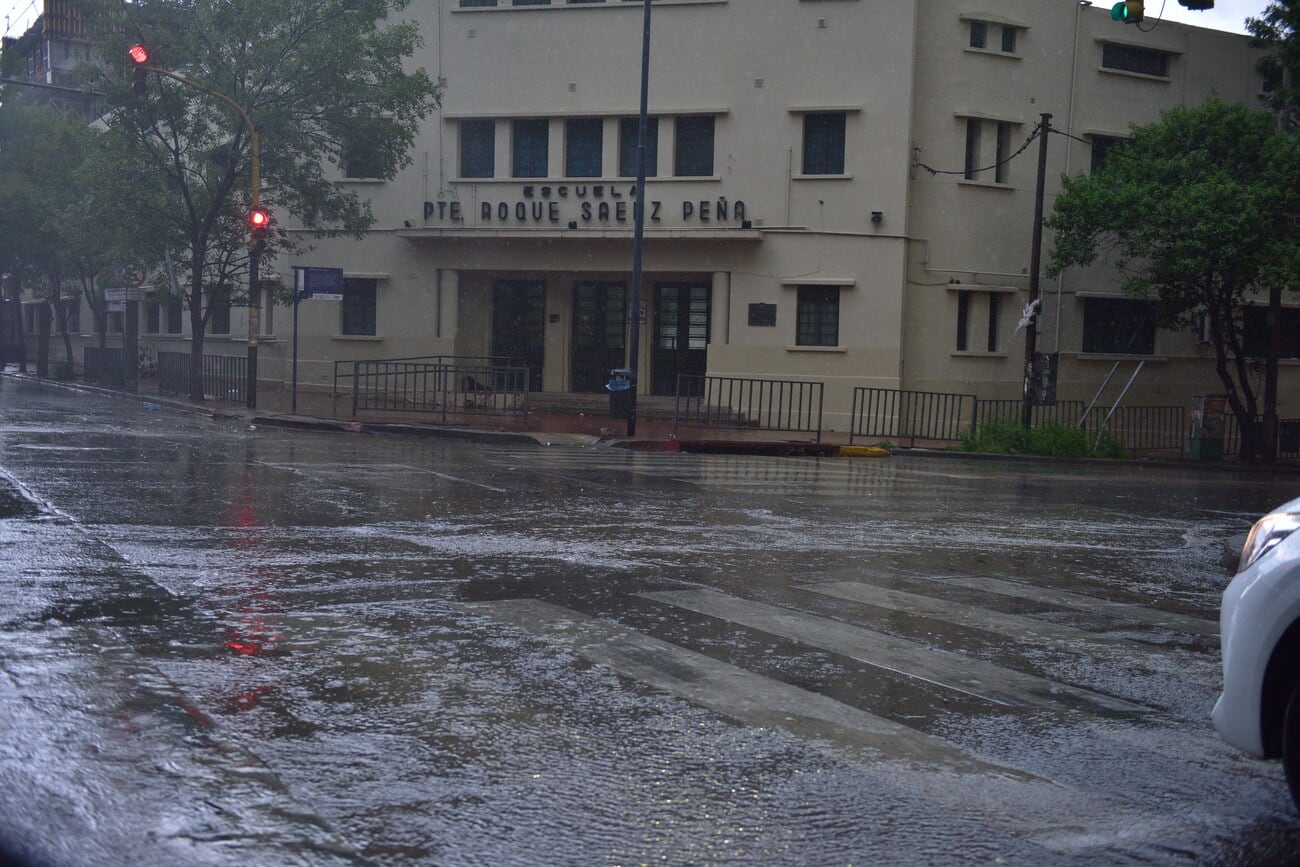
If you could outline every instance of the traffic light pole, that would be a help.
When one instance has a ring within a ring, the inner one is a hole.
[[[1028,306],[1029,311],[1026,338],[1023,400],[1021,418],[1022,425],[1027,428],[1031,426],[1034,401],[1034,381],[1037,334],[1037,305],[1040,295],[1040,278],[1043,216],[1047,159],[1047,144],[1052,114],[1042,112],[1039,133],[1039,149],[1031,247]]]

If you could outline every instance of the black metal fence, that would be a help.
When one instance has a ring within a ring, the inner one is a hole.
[[[529,373],[527,367],[494,364],[491,357],[426,356],[413,358],[365,360],[335,362],[335,395],[341,394],[345,384],[350,387],[353,418],[364,412],[406,413],[435,415],[444,422],[457,415],[522,416],[526,425],[529,408]]]
[[[1183,454],[1188,447],[1190,435],[1186,406],[1121,406],[1115,408],[1107,422],[1106,411],[1095,409],[1090,413],[1083,426],[1091,441],[1096,442],[1104,430],[1127,454],[1149,454],[1155,452]]]
[[[1084,403],[1080,401],[1059,401],[1052,405],[1036,405],[1031,408],[1031,426],[1037,427],[1049,421],[1065,425],[1077,425],[1084,411]],[[1023,413],[1023,401],[1019,399],[982,399],[977,401],[976,423],[1003,421],[1020,421]]]
[[[202,383],[204,396],[212,399],[242,401],[246,399],[247,358],[242,356],[203,355],[202,360]],[[190,392],[189,371],[190,355],[186,353],[160,352],[158,358],[159,393],[186,395]]]
[[[679,375],[674,410],[673,430],[675,435],[681,428],[723,428],[770,432],[783,432],[813,434],[817,443],[821,441],[824,391],[824,383],[808,381],[776,380],[707,376]]]
[[[976,421],[977,399],[974,395],[860,387],[854,389],[850,433],[850,444],[860,437],[896,441],[908,440],[909,446],[914,446],[917,440],[956,441],[963,432],[972,429]]]
[[[1278,438],[1277,457],[1282,458],[1300,458],[1300,419],[1278,419]],[[1229,411],[1225,417],[1224,445],[1223,449],[1224,455],[1241,455],[1242,439],[1240,426],[1235,413]]]
[[[120,388],[124,386],[124,373],[123,352],[122,348],[103,348],[86,346],[83,350],[83,376],[86,381],[110,387]]]

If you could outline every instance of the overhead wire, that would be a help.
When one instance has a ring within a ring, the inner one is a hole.
[[[1008,164],[1026,150],[1029,146],[1042,133],[1042,123],[1036,125],[1034,130],[1017,150],[1002,160],[989,166],[973,169],[949,170],[936,169],[919,161],[914,163],[915,167],[926,170],[931,176],[944,175],[963,175],[967,176],[997,169]]]

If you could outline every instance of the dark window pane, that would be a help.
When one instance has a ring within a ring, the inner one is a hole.
[[[838,331],[840,286],[799,286],[798,291],[796,344],[804,346],[838,346]]]
[[[972,21],[970,24],[970,47],[977,48],[985,48],[987,37],[987,23],[980,21]]]
[[[1242,334],[1244,355],[1249,358],[1261,359],[1266,356],[1269,341],[1268,320],[1268,308],[1260,306],[1250,306],[1242,308]],[[1279,358],[1286,359],[1300,358],[1300,308],[1282,308],[1281,313],[1281,341]]]
[[[1001,51],[1014,54],[1016,48],[1016,44],[1017,32],[1016,28],[1008,26],[1002,26]]]
[[[171,299],[167,305],[167,333],[172,334],[180,334],[183,329],[183,305],[180,299]]]
[[[998,183],[1006,183],[1008,177],[1011,137],[1011,123],[996,123],[996,146],[994,180]]]
[[[465,120],[460,122],[460,176],[467,178],[490,178],[495,176],[495,135],[496,121],[489,119]]]
[[[678,177],[705,177],[712,176],[714,168],[714,142],[715,118],[711,115],[694,115],[692,116],[677,116],[676,121],[676,134],[674,160],[674,175]]]
[[[989,294],[988,298],[989,308],[989,314],[986,349],[990,352],[996,352],[998,349],[998,331],[1000,307],[1000,296],[996,294]]]
[[[161,307],[156,298],[151,297],[146,303],[145,307],[146,315],[145,332],[149,334],[157,334],[160,332],[161,318]]]
[[[1109,43],[1103,43],[1102,67],[1160,77],[1168,77],[1169,53],[1135,46]]]
[[[1113,148],[1126,140],[1122,138],[1100,135],[1091,135],[1090,140],[1091,144],[1090,171],[1095,172],[1101,169]]]
[[[548,175],[548,140],[549,122],[545,119],[515,120],[512,125],[512,176],[523,178],[542,178]]]
[[[574,118],[566,120],[565,152],[566,156],[566,177],[600,177],[602,173],[602,156],[603,122],[602,118]]]
[[[459,6],[463,8],[478,7],[495,7],[497,4],[497,0],[460,0]]]
[[[231,328],[230,317],[231,309],[230,292],[228,288],[219,288],[212,293],[209,302],[211,311],[209,321],[208,332],[215,335],[230,335]]]
[[[379,178],[385,176],[385,170],[383,166],[381,156],[374,137],[375,129],[364,129],[353,132],[343,143],[342,166],[345,178]]]
[[[970,180],[977,179],[980,157],[980,140],[982,128],[982,122],[975,118],[968,118],[966,124],[966,141],[964,178]]]
[[[804,126],[803,173],[810,175],[831,174],[836,175],[845,173],[845,113],[817,113],[804,115]]]
[[[344,280],[343,297],[341,308],[341,335],[351,335],[372,336],[376,334],[376,280],[349,278]]]
[[[1095,298],[1084,298],[1083,349],[1085,353],[1139,355],[1154,355],[1155,320],[1153,303],[1127,299]]]
[[[639,129],[639,118],[621,118],[620,126],[619,173],[621,177],[635,177],[637,173],[637,153]],[[658,173],[657,160],[658,118],[647,117],[646,142],[646,177],[655,177]]]
[[[968,347],[969,321],[969,314],[971,303],[971,291],[962,290],[957,293],[958,308],[957,313],[957,328],[956,351],[966,351]]]

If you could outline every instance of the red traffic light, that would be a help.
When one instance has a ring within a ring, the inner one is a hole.
[[[149,52],[146,47],[140,44],[135,44],[128,51],[128,55],[132,62],[138,65],[145,65],[149,60]]]
[[[255,209],[250,212],[248,219],[250,226],[254,231],[261,229],[264,230],[269,226],[269,214],[265,210],[259,209]]]

